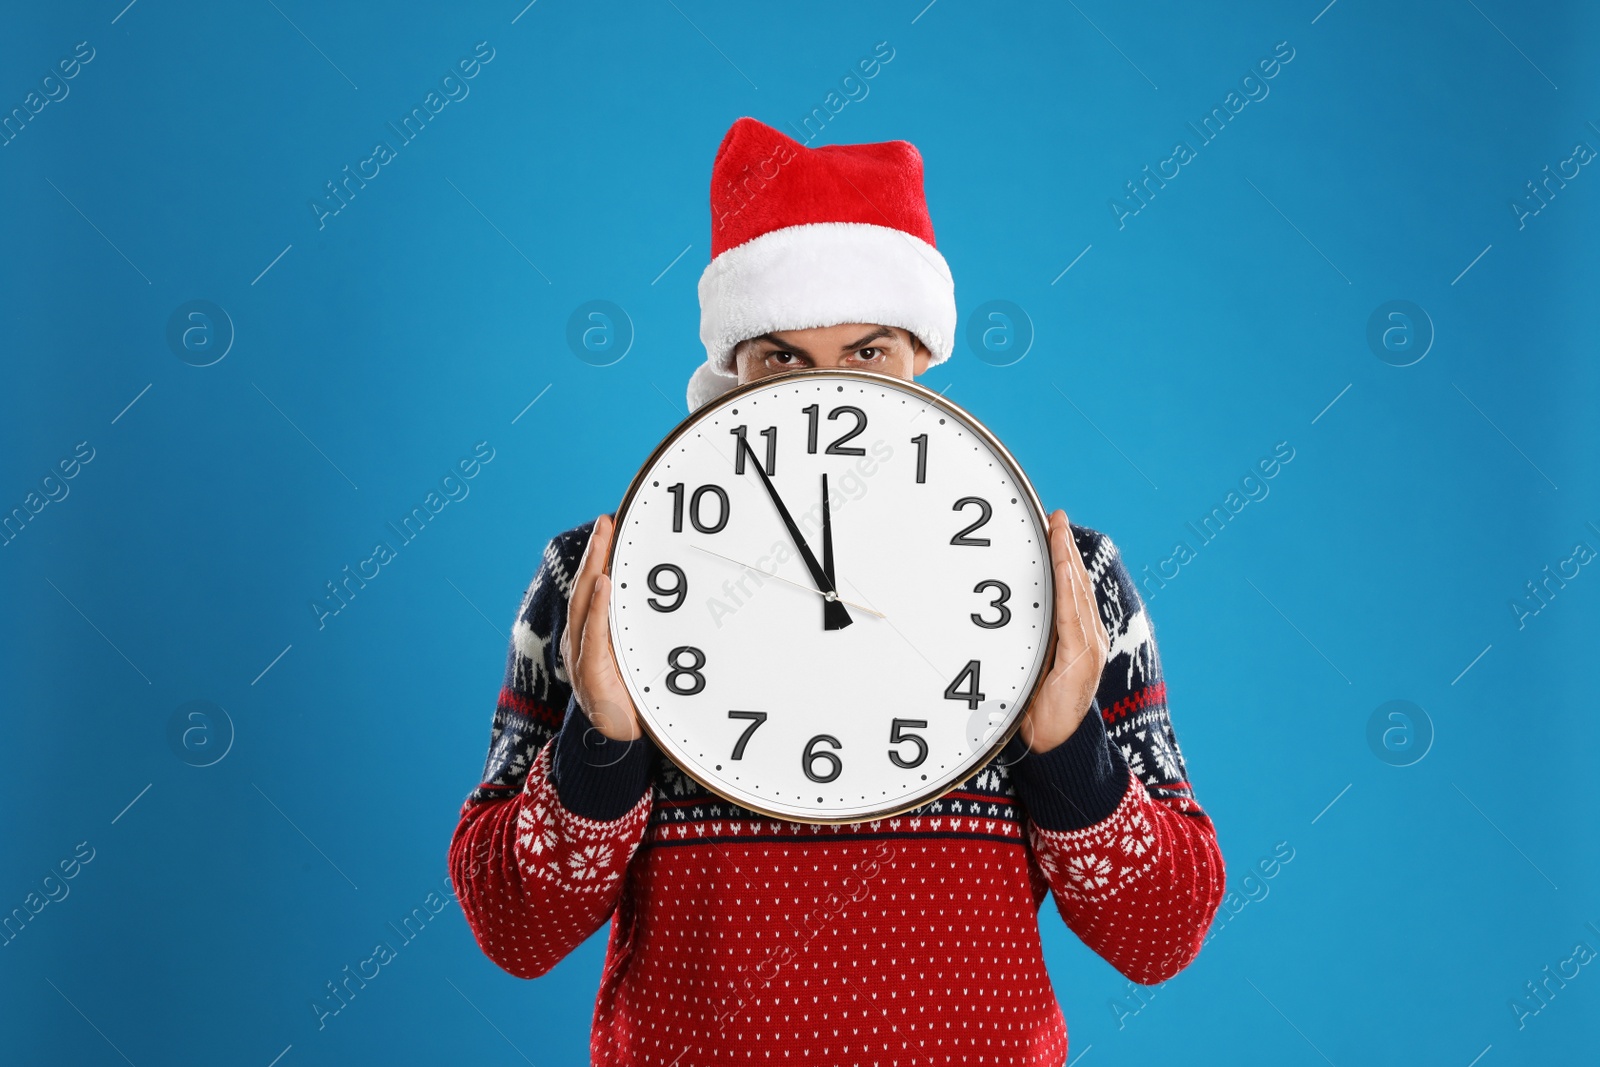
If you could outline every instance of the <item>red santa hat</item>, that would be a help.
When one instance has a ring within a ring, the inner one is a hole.
[[[859,322],[900,327],[915,335],[931,352],[930,366],[945,361],[953,349],[957,318],[951,270],[937,249],[924,195],[922,159],[915,146],[905,141],[809,148],[751,117],[734,122],[716,152],[711,183],[712,258],[698,282],[701,317],[700,335],[708,358],[692,375],[687,392],[691,411],[737,384],[733,350],[738,343],[765,333]]]

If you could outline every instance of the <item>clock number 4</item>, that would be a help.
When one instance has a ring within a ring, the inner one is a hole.
[[[946,688],[943,695],[949,699],[967,701],[970,710],[977,710],[981,701],[986,700],[986,695],[978,689],[979,684],[980,662],[976,660],[969,660],[963,669],[950,683]],[[970,687],[964,690],[959,687],[965,679],[970,679]]]
[[[766,474],[770,477],[775,475],[777,427],[770,427],[760,431],[760,435],[766,438],[765,460],[762,464]],[[735,447],[735,474],[742,476],[745,472],[745,442],[748,426],[741,425],[730,430],[739,440]]]
[[[696,530],[702,533],[717,533],[726,526],[729,516],[729,499],[725,490],[715,483],[698,487],[689,498],[688,512],[690,520]],[[685,484],[679,483],[667,487],[673,498],[673,532],[683,532]],[[702,519],[702,500],[708,493],[715,496],[719,503],[716,523],[707,525]]]
[[[982,512],[976,520],[951,537],[949,544],[961,546],[989,546],[992,542],[987,538],[976,538],[967,536],[986,524],[992,516],[992,508],[988,501],[978,497],[969,496],[961,498],[953,505],[952,510],[960,511],[970,504],[977,504]]]
[[[855,418],[855,427],[825,447],[825,454],[865,456],[865,448],[858,446],[846,446],[846,442],[856,437],[866,429],[868,422],[866,413],[860,408],[850,405],[840,405],[830,410],[827,417],[830,421],[836,419],[842,414],[849,414]],[[807,453],[816,454],[820,409],[819,405],[813,404],[801,409],[808,417]]]
[[[730,710],[727,715],[732,719],[749,719],[751,724],[744,729],[733,748],[731,758],[735,760],[742,760],[746,745],[757,728],[765,722],[768,716],[766,712]]]

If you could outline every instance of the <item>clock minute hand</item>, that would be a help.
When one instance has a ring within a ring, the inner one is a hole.
[[[847,609],[839,600],[831,581],[806,543],[791,515],[752,448],[743,436],[738,436],[736,448],[742,448],[747,454],[802,558],[819,592],[824,595],[824,630],[836,630],[851,625],[853,621]]]

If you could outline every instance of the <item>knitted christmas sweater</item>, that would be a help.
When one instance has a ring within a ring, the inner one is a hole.
[[[587,729],[559,651],[572,582],[593,521],[551,538],[518,610],[480,783],[464,801],[448,853],[452,882],[478,945],[498,966],[518,977],[539,978],[609,921],[606,956],[590,1027],[593,1063],[693,1067],[734,1064],[1062,1065],[1068,1056],[1067,1028],[1047,973],[1037,924],[1045,896],[1082,941],[1135,983],[1161,983],[1193,961],[1224,893],[1225,870],[1212,821],[1197,803],[1169,717],[1152,623],[1110,537],[1074,523],[1072,532],[1092,580],[1110,650],[1094,703],[1072,737],[1045,753],[1030,753],[1020,736],[954,790],[903,815],[848,824],[806,824],[770,818],[718,798],[683,773],[646,738],[627,745]]]

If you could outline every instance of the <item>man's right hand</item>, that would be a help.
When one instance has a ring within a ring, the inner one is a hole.
[[[597,517],[569,598],[567,621],[560,648],[579,707],[586,713],[593,727],[612,740],[631,741],[642,737],[637,712],[616,665],[609,628],[610,578],[604,571],[614,528],[609,514]]]

